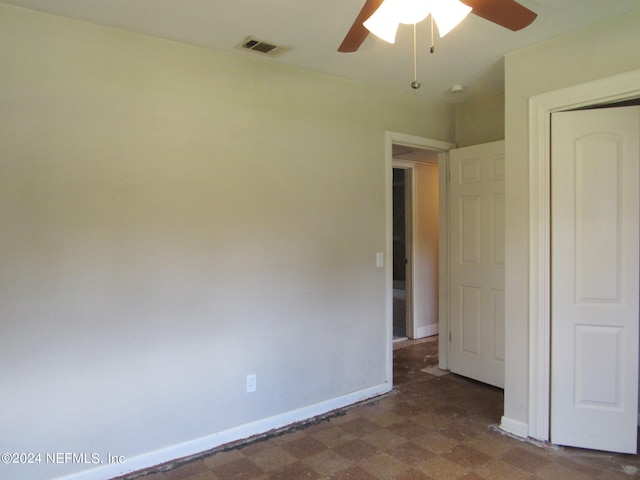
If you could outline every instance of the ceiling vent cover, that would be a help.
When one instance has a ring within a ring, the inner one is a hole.
[[[278,46],[271,43],[259,40],[253,37],[247,37],[239,44],[234,47],[237,48],[272,57],[276,57],[293,49],[290,47]]]

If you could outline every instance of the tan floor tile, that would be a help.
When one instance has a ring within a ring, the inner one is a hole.
[[[333,474],[338,471],[345,469],[353,465],[353,461],[346,458],[331,450],[325,450],[325,451],[307,458],[303,461],[321,475],[326,476]]]
[[[222,451],[208,457],[203,460],[206,466],[210,468],[216,467],[227,463],[245,458],[244,454],[237,449],[232,449],[234,450]]]
[[[512,465],[506,463],[500,460],[493,459],[476,468],[474,471],[482,478],[488,480],[527,480],[531,475]]]
[[[388,410],[402,417],[415,419],[418,416],[426,412],[424,405],[415,404],[414,402],[408,402],[395,398],[395,405],[389,405]],[[397,395],[402,399],[402,394]]]
[[[500,458],[504,461],[524,471],[534,473],[550,462],[550,460],[534,451],[537,447],[526,445],[518,446],[504,453]]]
[[[393,480],[432,480],[432,478],[421,472],[413,468],[411,468],[394,477],[393,476]]]
[[[249,459],[265,472],[271,472],[292,463],[295,463],[298,459],[280,446],[273,446],[273,447],[262,450],[250,456]]]
[[[373,413],[367,417],[368,420],[382,427],[389,427],[393,425],[401,422],[406,418],[392,411],[386,410],[381,410]]]
[[[387,454],[378,454],[367,459],[366,462],[361,462],[359,465],[375,477],[381,480],[391,480],[409,469],[407,465],[395,458]]]
[[[289,465],[268,474],[270,479],[279,480],[302,480],[300,479],[312,480],[320,478],[319,474],[310,466],[302,462],[299,461]]]
[[[451,420],[444,415],[432,412],[423,412],[413,418],[412,417],[412,421],[417,424],[425,427],[431,429],[436,430],[445,428],[449,425]]]
[[[589,480],[593,479],[595,475],[592,476],[586,475],[574,469],[569,468],[564,465],[556,463],[550,463],[535,471],[536,476],[542,480],[556,480],[560,478],[563,480]],[[601,473],[599,471],[595,474]]]
[[[463,423],[451,423],[447,427],[439,429],[440,433],[448,437],[460,442],[465,441],[469,441],[478,436],[477,429],[470,426],[468,422]]]
[[[458,442],[435,431],[432,431],[427,434],[413,439],[413,442],[434,453],[439,454],[452,451],[458,444]]]
[[[374,432],[367,434],[362,437],[362,440],[372,445],[382,451],[387,451],[408,442],[408,439],[395,434],[385,429],[381,429]]]
[[[293,442],[290,442],[282,445],[283,448],[292,455],[299,459],[303,459],[309,456],[314,455],[322,451],[327,449],[327,446],[321,442],[310,436],[306,436]]]
[[[442,454],[443,457],[467,467],[476,468],[492,459],[491,457],[465,445],[458,445],[449,453]]]
[[[344,457],[353,461],[357,462],[377,454],[378,450],[373,446],[360,439],[358,439],[344,443],[332,449]]]
[[[465,473],[457,479],[455,480],[485,480],[474,472],[469,472],[471,473]]]
[[[465,444],[494,458],[498,458],[508,451],[514,448],[514,446],[518,441],[496,432],[488,432],[487,434],[481,435],[469,440]]]
[[[358,437],[360,437],[370,433],[376,432],[380,427],[374,423],[364,418],[358,418],[342,424],[341,423],[340,427],[347,432]]]
[[[630,480],[639,478],[639,474],[633,475],[628,474],[621,470],[608,469],[600,473],[598,476],[594,477],[594,480]]]
[[[212,471],[207,471],[209,472],[203,472],[192,475],[185,477],[180,477],[179,476],[180,480],[220,480],[218,476],[213,473]]]
[[[331,476],[331,480],[380,480],[376,477],[375,477],[361,467],[356,465],[355,465],[342,470],[337,472]]]
[[[433,458],[416,466],[417,469],[435,480],[455,480],[469,472],[468,468],[439,456]]]
[[[358,438],[352,434],[347,432],[341,428],[337,426],[331,426],[331,427],[324,429],[320,432],[312,433],[312,437],[328,446],[336,446],[355,439]]]
[[[388,410],[396,407],[399,402],[399,398],[397,388],[379,400],[378,406],[382,409]]]
[[[400,436],[402,436],[408,439],[411,439],[422,436],[428,433],[430,431],[424,426],[416,423],[409,419],[402,420],[403,421],[388,427],[388,430]]]
[[[170,470],[163,472],[162,480],[183,480],[191,477],[200,476],[209,475],[209,480],[216,480],[208,466],[207,466],[203,460],[198,460],[196,461],[188,462]]]
[[[426,450],[412,442],[408,442],[387,451],[386,452],[409,466],[414,466],[424,462],[436,456],[435,454]]]
[[[212,468],[213,472],[218,476],[220,480],[230,480],[239,479],[237,480],[253,479],[265,473],[261,469],[248,459],[244,458],[220,465]]]
[[[591,478],[595,477],[608,468],[608,461],[594,461],[595,459],[590,456],[584,459],[582,455],[573,455],[574,451],[569,457],[561,454],[555,455],[552,457],[554,461],[566,467],[582,473]]]

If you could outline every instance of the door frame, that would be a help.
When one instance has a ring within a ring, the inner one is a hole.
[[[423,137],[415,136],[391,131],[387,131],[385,137],[385,168],[386,212],[386,248],[385,255],[387,259],[391,259],[393,251],[393,214],[392,205],[393,169],[393,144],[398,145],[429,150],[439,152],[438,158],[439,180],[439,244],[440,248],[439,261],[439,367],[444,370],[448,369],[448,344],[445,340],[448,336],[447,287],[448,283],[447,244],[447,193],[448,151],[455,148],[455,144]],[[391,261],[386,261],[386,310],[388,338],[387,345],[387,358],[388,378],[393,379],[393,275]],[[412,264],[411,272],[416,271]],[[415,193],[412,200],[415,202]],[[414,204],[411,209],[415,211]]]
[[[552,113],[600,104],[617,102],[640,97],[640,69],[602,79],[557,90],[534,96],[529,99],[529,307],[529,399],[528,432],[520,432],[541,441],[550,441],[550,387],[551,371],[550,367],[551,303],[551,218],[550,214],[551,200],[550,174],[551,158],[550,150],[551,146],[550,129]]]

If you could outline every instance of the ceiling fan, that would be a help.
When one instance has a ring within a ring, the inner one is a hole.
[[[459,0],[472,9],[471,13],[511,30],[516,31],[523,29],[534,21],[538,15],[514,0]],[[363,24],[368,19],[379,9],[384,0],[367,0],[339,48],[338,52],[356,52],[370,32]]]

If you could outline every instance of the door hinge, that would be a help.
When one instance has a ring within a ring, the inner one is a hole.
[[[450,331],[449,333],[449,342],[453,341],[452,340],[452,336]]]

